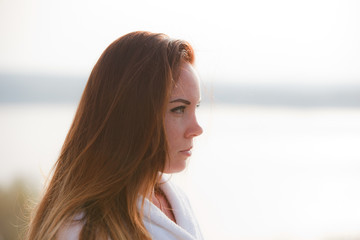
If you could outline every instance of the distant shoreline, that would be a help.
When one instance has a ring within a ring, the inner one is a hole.
[[[286,107],[351,107],[360,108],[360,84],[343,84],[321,85],[312,86],[303,84],[247,84],[213,83],[203,89],[203,104],[212,103],[239,105],[283,106]],[[80,99],[83,90],[87,81],[87,77],[75,77],[44,75],[7,74],[0,74],[0,104],[15,103],[77,103]]]

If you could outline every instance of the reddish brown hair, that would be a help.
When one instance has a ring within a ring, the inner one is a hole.
[[[92,70],[80,102],[72,125],[68,133],[58,160],[55,166],[53,176],[33,218],[28,236],[32,240],[54,239],[60,227],[79,213],[83,214],[83,227],[80,235],[80,239],[142,239],[151,239],[142,222],[142,212],[138,210],[137,203],[139,195],[149,196],[159,177],[159,172],[163,172],[167,155],[167,145],[163,122],[166,105],[174,82],[178,79],[181,64],[185,62],[194,63],[193,48],[185,41],[171,39],[165,35],[146,32],[132,32],[116,40],[105,50]]]

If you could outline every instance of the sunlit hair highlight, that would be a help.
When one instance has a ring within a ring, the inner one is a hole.
[[[79,240],[104,239],[151,239],[142,221],[142,212],[138,207],[139,196],[150,196],[159,178],[159,173],[163,172],[167,158],[167,144],[164,127],[164,116],[167,104],[172,88],[179,77],[181,65],[185,62],[194,63],[193,48],[185,41],[172,39],[165,35],[146,32],[134,32],[123,36],[112,43],[103,53],[92,70],[71,126],[54,169],[53,175],[32,220],[28,234],[28,240],[55,239],[60,228],[73,220],[75,216],[81,216],[82,229]]]

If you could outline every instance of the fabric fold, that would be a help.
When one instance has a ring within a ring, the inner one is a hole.
[[[163,176],[160,186],[161,189],[165,194],[172,208],[176,220],[176,224],[170,219],[157,207],[147,199],[144,200],[144,224],[154,240],[202,240],[203,238],[200,229],[189,202],[185,194],[181,190]],[[140,197],[138,207],[141,208],[141,199]]]
[[[153,240],[203,240],[203,238],[198,224],[192,210],[189,202],[185,194],[177,187],[168,180],[163,177],[160,187],[165,194],[173,210],[176,221],[176,223],[169,218],[147,198],[144,199],[144,203],[143,210],[144,210],[143,223],[150,234]],[[78,240],[82,228],[84,223],[81,221],[83,213],[76,215],[73,220],[63,226],[59,231],[57,239],[62,240]],[[137,204],[140,211],[142,201],[142,197],[139,197]]]

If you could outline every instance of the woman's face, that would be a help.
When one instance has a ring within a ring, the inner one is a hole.
[[[186,166],[186,159],[191,156],[191,150],[193,146],[193,138],[200,135],[203,131],[197,121],[196,114],[196,109],[199,105],[200,99],[200,93],[199,80],[197,75],[191,64],[185,62],[182,66],[179,79],[172,91],[169,102],[168,101],[165,117],[165,129],[167,137],[169,150],[169,158],[166,163],[164,173],[173,173],[182,171]]]

